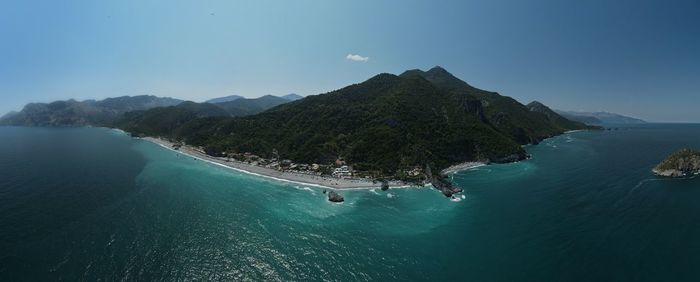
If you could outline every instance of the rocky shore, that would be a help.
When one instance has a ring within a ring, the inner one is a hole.
[[[659,176],[668,177],[681,177],[693,174],[696,174],[700,173],[700,151],[692,149],[683,149],[672,154],[652,169],[653,173]]]

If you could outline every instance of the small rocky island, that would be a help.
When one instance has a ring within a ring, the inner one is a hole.
[[[670,177],[680,177],[692,174],[700,173],[700,151],[692,149],[683,149],[672,154],[664,160],[653,169],[653,173],[659,176]]]
[[[330,191],[329,193],[328,191],[328,201],[333,202],[339,203],[344,201],[344,199],[341,195],[334,191]]]

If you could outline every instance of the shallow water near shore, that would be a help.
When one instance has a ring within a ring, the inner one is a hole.
[[[260,178],[199,161],[110,129],[94,128],[61,129],[0,127],[0,244],[0,280],[117,280],[125,277],[134,280],[440,280],[504,281],[527,280],[551,281],[632,280],[697,280],[700,272],[695,265],[700,259],[700,179],[663,179],[652,176],[649,169],[675,149],[692,146],[700,148],[700,125],[649,124],[616,130],[569,133],[527,148],[534,158],[519,163],[485,166],[452,174],[453,180],[466,189],[465,200],[452,203],[438,192],[427,188],[341,191],[347,202],[339,204],[328,203],[322,189]]]

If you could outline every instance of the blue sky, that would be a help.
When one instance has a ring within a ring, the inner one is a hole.
[[[218,1],[47,1],[0,1],[0,113],[20,109],[26,102],[44,102],[66,98],[87,99],[126,95],[154,94],[198,101],[232,94],[253,97],[269,94],[318,94],[360,82],[380,72],[399,73],[407,69],[441,66],[474,86],[513,97],[524,103],[537,100],[557,109],[617,112],[656,121],[700,122],[700,25],[700,1],[543,1]]]

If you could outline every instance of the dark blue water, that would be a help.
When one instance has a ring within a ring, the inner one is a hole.
[[[696,281],[700,275],[700,178],[672,180],[653,177],[649,170],[667,154],[682,147],[700,147],[700,125],[661,125],[653,124],[612,131],[578,132],[554,138],[527,149],[535,158],[521,163],[483,167],[453,175],[454,180],[466,188],[466,200],[452,203],[431,189],[395,189],[388,191],[343,191],[347,201],[340,205],[328,203],[319,189],[265,180],[210,165],[111,130],[95,128],[57,129],[0,127],[0,281],[43,280],[377,280],[574,281]]]

